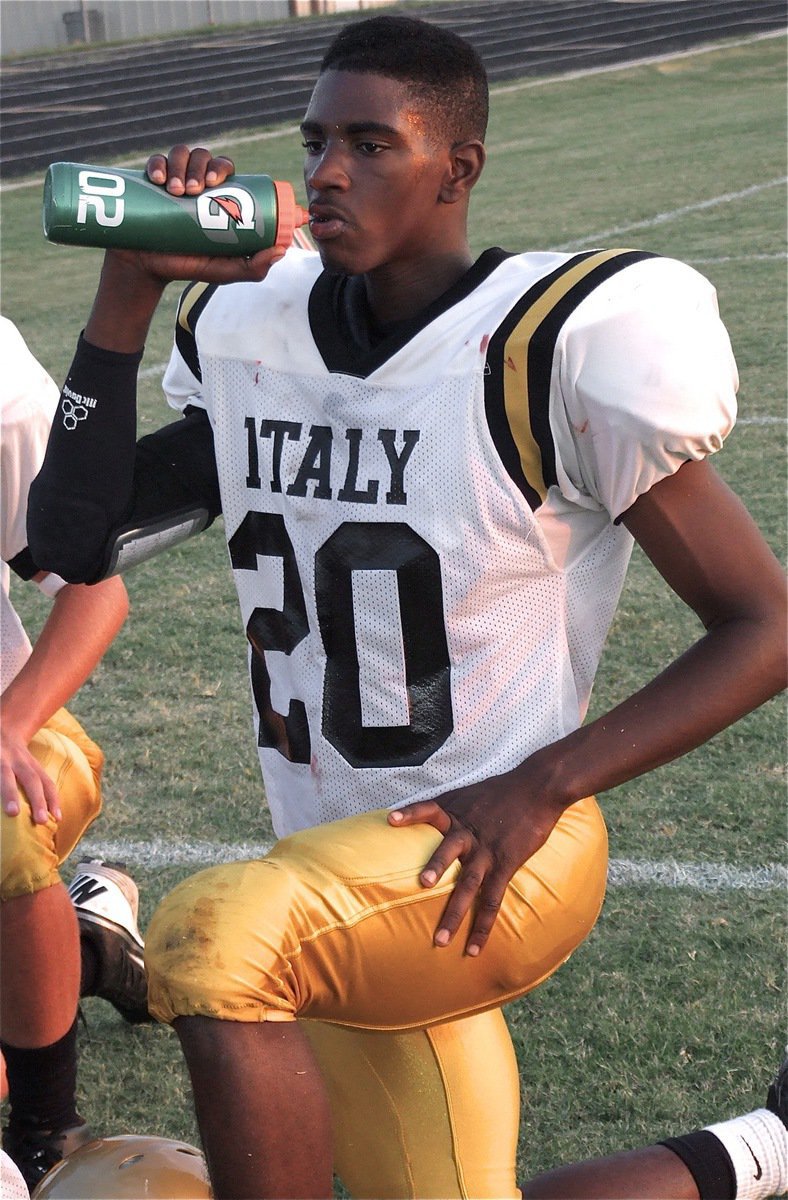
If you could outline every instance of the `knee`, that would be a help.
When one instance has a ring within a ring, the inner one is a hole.
[[[281,889],[280,872],[265,871],[265,862],[250,862],[211,868],[187,879],[166,896],[154,914],[146,934],[145,960],[149,992],[149,1009],[157,1019],[170,1024],[179,1017],[206,1016],[241,1021],[287,1020],[295,1017],[297,991],[288,959],[286,923],[272,917],[267,892]],[[262,872],[269,888],[260,889],[256,879]],[[281,903],[272,906],[280,913]]]
[[[101,802],[99,793],[93,787],[86,789],[78,804],[71,803],[71,798],[61,795],[62,821],[57,823],[51,815],[45,824],[38,824],[33,821],[28,803],[22,794],[21,812],[13,818],[2,812],[0,832],[0,900],[4,901],[43,890],[61,881],[59,868],[77,844],[84,832],[100,812]]]
[[[12,817],[3,812],[0,818],[0,899],[4,902],[40,891],[59,882],[59,861],[56,846],[56,822],[51,816],[44,826],[33,823],[28,804],[22,795],[23,801],[19,815]]]
[[[20,813],[12,818],[3,812],[0,817],[0,897],[3,901],[40,891],[60,881],[58,868],[73,850],[82,836],[101,810],[101,794],[94,767],[80,741],[92,746],[76,722],[63,710],[62,728],[54,719],[36,734],[29,745],[31,755],[56,786],[62,814],[61,820],[56,822],[51,816],[44,824],[35,824],[25,792],[20,788]]]

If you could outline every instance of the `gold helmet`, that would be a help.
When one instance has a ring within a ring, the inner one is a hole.
[[[212,1196],[204,1159],[199,1150],[188,1144],[164,1138],[148,1136],[124,1135],[100,1139],[84,1144],[53,1167],[38,1184],[32,1194],[34,1200],[138,1200],[142,1197],[160,1200],[209,1200]]]

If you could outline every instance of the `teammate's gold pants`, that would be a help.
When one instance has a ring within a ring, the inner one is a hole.
[[[335,1117],[336,1169],[355,1197],[517,1197],[514,1168],[518,1123],[518,1078],[509,1036],[499,1006],[537,986],[563,962],[593,927],[603,901],[607,867],[606,831],[596,801],[587,798],[566,810],[547,842],[513,877],[486,949],[475,959],[464,954],[468,920],[448,948],[436,948],[431,940],[460,868],[455,864],[434,889],[423,889],[417,877],[441,837],[431,826],[393,828],[383,810],[318,827],[281,840],[265,859],[216,867],[185,880],[161,903],[146,934],[150,1010],[162,1021],[193,1014],[249,1022],[303,1020],[325,1072]]]
[[[60,881],[58,869],[101,810],[100,778],[104,759],[101,751],[67,710],[61,708],[34,737],[29,745],[30,752],[44,768],[57,787],[62,814],[58,823],[51,815],[45,824],[34,824],[24,793],[20,789],[21,809],[16,817],[0,814],[0,899],[4,901],[42,890]]]

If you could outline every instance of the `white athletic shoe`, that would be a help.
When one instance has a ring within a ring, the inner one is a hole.
[[[138,1023],[150,1020],[147,1008],[147,992],[143,956],[144,942],[137,925],[138,899],[137,885],[121,864],[93,860],[79,863],[68,890],[76,910],[82,944],[90,947],[96,958],[96,978],[84,995],[95,995],[109,1000],[129,1023]]]

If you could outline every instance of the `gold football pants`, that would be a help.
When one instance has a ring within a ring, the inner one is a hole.
[[[4,901],[41,890],[60,882],[58,868],[71,852],[101,809],[100,777],[103,764],[103,753],[87,735],[78,722],[66,709],[60,709],[34,737],[29,745],[30,752],[43,767],[57,787],[63,818],[58,822],[50,815],[45,824],[34,824],[24,793],[20,789],[21,809],[16,817],[0,814],[0,898]]]
[[[146,934],[150,1010],[163,1022],[193,1014],[249,1022],[303,1020],[327,1081],[335,1120],[336,1170],[355,1197],[518,1197],[514,1174],[519,1098],[517,1068],[500,1006],[538,985],[565,960],[593,927],[603,900],[607,866],[606,830],[596,802],[587,798],[565,811],[546,844],[514,875],[484,952],[473,959],[464,954],[469,918],[448,947],[436,948],[431,940],[460,869],[456,863],[433,889],[422,888],[417,876],[441,838],[431,826],[391,827],[383,810],[309,829],[280,841],[265,859],[210,868],[184,881],[161,903]]]

